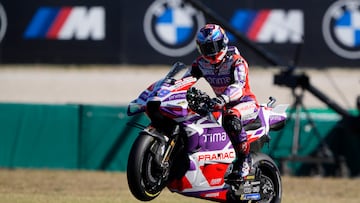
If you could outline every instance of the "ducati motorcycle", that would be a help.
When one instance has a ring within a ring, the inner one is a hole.
[[[274,105],[275,99],[271,98],[267,104],[261,104],[259,109],[257,119],[243,126],[247,133],[251,148],[250,155],[252,162],[250,174],[241,180],[225,182],[226,177],[232,171],[232,163],[235,158],[235,152],[227,135],[221,124],[221,112],[211,112],[211,99],[206,93],[192,87],[197,80],[193,77],[183,77],[187,68],[182,62],[176,62],[164,78],[152,84],[128,105],[128,115],[132,116],[144,112],[150,120],[150,124],[142,129],[132,146],[128,159],[127,168],[127,179],[129,188],[134,197],[141,201],[150,201],[157,197],[163,189],[167,188],[171,191],[190,197],[205,199],[218,202],[246,202],[279,203],[282,197],[282,184],[279,169],[272,159],[261,151],[264,144],[270,141],[269,131],[281,129],[285,125],[287,105]]]

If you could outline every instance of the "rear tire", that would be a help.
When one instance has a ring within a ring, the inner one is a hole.
[[[256,165],[261,171],[261,176],[262,181],[266,181],[268,187],[270,184],[273,188],[274,195],[271,199],[271,201],[261,201],[261,203],[280,203],[282,198],[282,182],[280,172],[277,166],[274,161],[270,157],[265,154],[261,153],[253,153],[252,156],[255,167]]]
[[[260,190],[263,200],[257,201],[253,201],[260,203],[280,203],[282,196],[282,183],[280,173],[278,168],[274,161],[268,156],[264,154],[260,153],[251,153],[252,161],[254,166],[260,169],[261,173],[262,188]],[[245,203],[249,201],[241,201],[237,199],[239,198],[232,191],[228,191],[227,196],[227,203]]]
[[[158,140],[151,136],[147,134],[140,134],[135,141],[131,149],[128,160],[127,171],[127,175],[128,185],[131,192],[138,200],[143,201],[149,201],[154,199],[159,195],[166,185],[165,181],[162,178],[162,172],[160,167],[155,162],[155,158],[154,154],[150,150],[151,146],[155,144],[161,144]]]

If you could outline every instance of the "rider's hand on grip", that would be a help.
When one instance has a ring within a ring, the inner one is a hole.
[[[210,101],[211,101],[208,95],[200,90],[194,87],[192,87],[187,91],[186,100],[187,98],[189,108],[196,112],[197,113],[203,116],[205,115],[213,109],[210,109]]]

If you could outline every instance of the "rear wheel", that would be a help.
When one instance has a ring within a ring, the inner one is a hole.
[[[252,153],[253,166],[257,167],[261,173],[257,173],[260,175],[260,192],[261,200],[257,201],[253,201],[251,202],[266,203],[280,203],[282,196],[282,185],[280,173],[277,166],[272,159],[268,156],[264,154],[260,153]],[[229,191],[227,194],[227,202],[236,203],[234,202],[240,203],[240,202],[244,203],[249,201],[239,201],[239,196],[235,195],[235,191]]]
[[[282,194],[282,184],[280,172],[277,166],[273,160],[268,156],[264,154],[260,153],[258,153],[253,157],[254,163],[255,163],[259,164],[256,166],[260,169],[261,173],[261,190],[260,192],[263,200],[258,202],[261,203],[279,203],[281,202]]]
[[[129,188],[132,194],[139,200],[144,201],[148,201],[152,200],[157,197],[166,185],[166,177],[163,177],[163,170],[156,161],[156,155],[151,151],[155,148],[161,147],[161,142],[153,137],[149,135],[145,134],[140,134],[134,143],[131,149],[128,160],[127,171],[127,177]]]

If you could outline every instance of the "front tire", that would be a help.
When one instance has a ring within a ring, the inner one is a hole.
[[[159,141],[153,137],[147,134],[140,134],[135,141],[131,149],[128,160],[127,171],[127,175],[128,185],[131,192],[138,200],[143,201],[149,201],[154,199],[159,195],[166,185],[165,181],[162,176],[162,170],[155,161],[155,155],[150,149],[155,145],[160,145]]]

